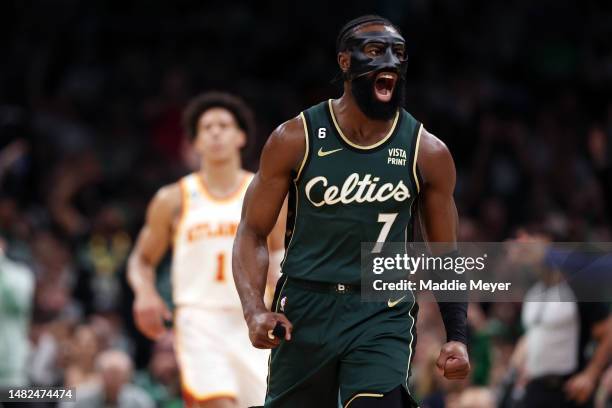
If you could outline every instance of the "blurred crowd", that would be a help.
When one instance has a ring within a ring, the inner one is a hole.
[[[181,407],[180,388],[171,335],[152,345],[134,330],[131,313],[131,295],[125,282],[125,264],[153,191],[195,167],[180,126],[181,109],[190,97],[203,90],[220,89],[238,93],[255,108],[259,130],[244,152],[244,166],[256,170],[258,154],[272,128],[318,101],[339,95],[334,45],[336,32],[347,19],[369,12],[381,13],[399,25],[408,41],[409,59],[406,108],[449,146],[459,171],[456,198],[460,216],[460,241],[501,241],[514,237],[520,228],[544,231],[557,241],[612,241],[612,47],[612,5],[607,2],[508,1],[378,1],[326,2],[318,0],[306,3],[236,2],[230,5],[197,2],[120,2],[62,0],[58,2],[3,2],[0,6],[0,46],[3,62],[0,66],[0,351],[0,384],[70,385],[84,388],[88,406],[96,407],[96,401],[128,398],[132,407]],[[433,365],[444,337],[442,325],[433,302],[421,307],[412,383],[415,393],[426,408],[490,408],[508,393],[513,354],[522,331],[520,322],[521,304],[470,305],[472,376],[467,384],[452,384],[442,379]],[[168,261],[158,273],[161,292],[169,294]],[[600,384],[600,395],[612,390],[612,375],[609,371]]]

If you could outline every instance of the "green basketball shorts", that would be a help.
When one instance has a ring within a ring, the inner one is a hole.
[[[265,408],[333,408],[350,406],[350,401],[362,395],[379,397],[401,385],[407,387],[410,363],[416,342],[415,326],[418,307],[413,298],[391,299],[386,303],[371,303],[361,302],[359,288],[352,286],[299,280],[283,276],[278,282],[272,307],[273,311],[284,313],[293,325],[292,340],[287,342],[283,340],[277,348],[272,350],[269,364],[268,387],[265,402]]]

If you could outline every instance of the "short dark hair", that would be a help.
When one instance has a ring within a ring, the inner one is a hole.
[[[361,27],[366,25],[379,24],[392,27],[399,33],[402,34],[398,27],[389,20],[383,17],[378,15],[371,14],[358,17],[347,22],[340,30],[336,40],[336,51],[339,52],[344,51],[345,46],[345,42],[349,35],[357,29]]]
[[[229,93],[216,91],[211,91],[199,95],[193,98],[187,105],[183,113],[183,127],[190,140],[193,140],[197,134],[198,121],[203,114],[210,109],[215,108],[224,108],[231,112],[238,125],[245,133],[248,141],[254,135],[255,129],[255,120],[254,113],[242,99]]]

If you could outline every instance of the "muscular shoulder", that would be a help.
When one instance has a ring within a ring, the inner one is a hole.
[[[454,189],[456,175],[454,162],[451,154],[446,144],[437,137],[423,128],[421,134],[419,143],[417,164],[420,172],[425,184],[442,182],[446,181],[451,184]]]
[[[176,182],[164,186],[159,189],[149,204],[147,212],[147,222],[154,222],[159,221],[172,223],[173,219],[180,213],[182,202],[182,196],[180,182]]]
[[[305,129],[301,115],[289,120],[281,124],[273,131],[268,140],[267,145],[271,145],[274,147],[281,146],[297,153],[301,152],[303,153],[305,146]]]
[[[272,162],[281,169],[295,170],[301,162],[305,153],[306,145],[306,138],[304,124],[301,116],[297,116],[281,124],[272,132],[265,145],[262,154],[262,165],[268,165]]]
[[[452,159],[449,149],[444,142],[424,128],[423,128],[420,135],[418,158],[420,166],[422,161],[425,162],[431,159],[436,160],[441,160]]]

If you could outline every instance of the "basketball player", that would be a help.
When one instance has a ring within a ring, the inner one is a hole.
[[[155,268],[169,247],[173,247],[172,272],[173,300],[176,306],[174,323],[177,355],[181,372],[184,398],[188,407],[233,408],[262,403],[265,392],[268,353],[251,346],[231,271],[231,250],[238,224],[244,195],[253,175],[241,168],[240,151],[252,133],[253,114],[243,101],[226,93],[210,92],[195,98],[188,106],[184,114],[185,129],[201,162],[200,170],[160,189],[149,205],[146,221],[129,260],[128,278],[136,296],[133,307],[136,325],[143,334],[152,339],[158,339],[164,332],[164,321],[171,320],[171,314],[155,288]],[[278,228],[282,236],[270,244],[278,249],[282,246],[283,227]],[[279,254],[272,263],[280,264]]]
[[[451,243],[451,249],[456,248],[457,213],[453,197],[456,176],[453,160],[446,146],[401,108],[407,60],[405,41],[397,28],[386,19],[376,16],[364,16],[346,24],[337,39],[338,62],[345,83],[342,98],[321,102],[281,125],[272,134],[263,149],[260,168],[246,194],[243,215],[234,246],[233,271],[253,346],[272,349],[265,408],[305,407],[337,408],[339,399],[344,408],[394,408],[416,406],[407,389],[408,372],[413,349],[416,308],[414,300],[391,299],[385,304],[360,302],[360,242],[404,242],[406,229],[412,218],[413,205],[418,198],[422,228],[429,242]],[[467,303],[439,303],[448,338],[439,355],[437,366],[447,379],[464,379],[469,372],[466,338]],[[273,227],[288,190],[289,198],[287,229],[288,241],[272,312],[266,309],[262,300],[266,281],[267,261],[266,237]],[[285,328],[284,338],[272,331],[278,322]]]

